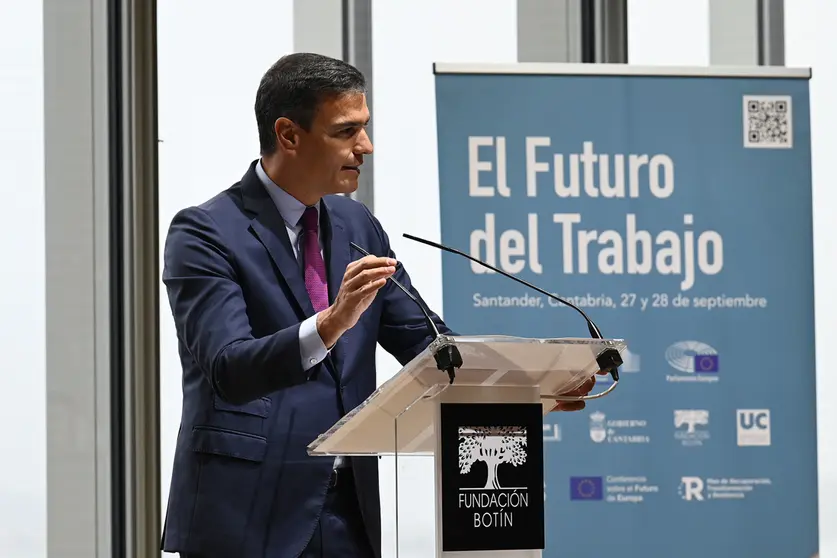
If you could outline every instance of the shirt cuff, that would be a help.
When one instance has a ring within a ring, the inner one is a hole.
[[[303,370],[307,371],[311,368],[325,359],[329,352],[319,334],[316,325],[317,315],[315,314],[301,323],[299,330],[299,343]]]

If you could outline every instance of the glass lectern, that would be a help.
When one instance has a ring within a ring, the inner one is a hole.
[[[309,445],[308,454],[326,456],[390,456],[394,461],[394,475],[381,470],[382,485],[390,476],[395,486],[395,556],[406,557],[475,558],[505,556],[517,558],[540,558],[543,545],[543,475],[542,418],[555,406],[555,396],[577,388],[601,369],[597,359],[606,351],[623,353],[627,346],[623,340],[595,339],[537,339],[501,336],[455,337],[441,336],[364,401]],[[447,373],[436,368],[435,353],[454,344],[463,359],[452,384]],[[421,465],[409,457],[426,456]],[[427,483],[432,470],[432,485]]]

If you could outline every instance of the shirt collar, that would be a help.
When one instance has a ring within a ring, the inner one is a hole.
[[[267,174],[263,167],[261,158],[255,166],[256,172],[281,215],[286,224],[292,227],[297,227],[307,206],[295,198],[276,184]],[[315,206],[319,213],[319,200]]]

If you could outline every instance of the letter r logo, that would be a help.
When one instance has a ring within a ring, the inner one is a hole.
[[[679,492],[683,500],[690,501],[694,500],[703,501],[704,499],[703,493],[704,483],[702,479],[698,477],[682,477]]]

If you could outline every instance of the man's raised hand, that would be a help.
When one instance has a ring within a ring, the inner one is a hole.
[[[350,263],[347,267],[337,295],[333,304],[318,315],[317,324],[317,330],[326,347],[332,347],[343,333],[355,325],[364,311],[370,306],[379,289],[385,285],[388,278],[394,274],[397,262],[393,258],[379,257],[371,255]]]

